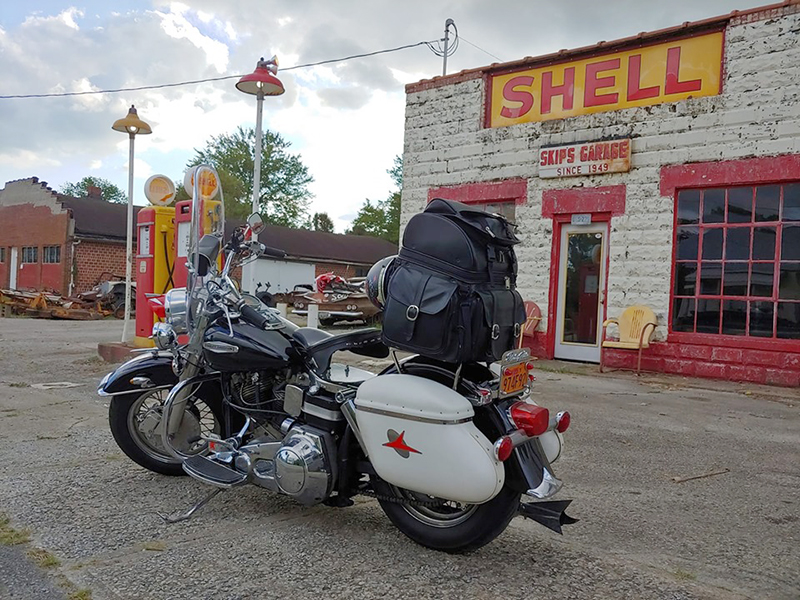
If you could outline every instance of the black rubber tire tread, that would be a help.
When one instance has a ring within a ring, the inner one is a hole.
[[[505,485],[495,498],[480,506],[465,522],[449,528],[437,528],[420,522],[406,511],[400,503],[379,500],[381,507],[386,515],[400,531],[417,543],[428,548],[454,554],[467,553],[478,549],[492,541],[502,533],[517,514],[520,500],[520,494]],[[380,479],[373,477],[373,485],[377,493],[383,495],[393,495],[392,488]]]
[[[149,391],[142,394],[124,394],[112,398],[109,408],[109,423],[112,434],[118,446],[131,460],[150,471],[169,476],[185,476],[181,461],[175,458],[170,462],[156,460],[145,453],[134,440],[128,428],[128,414],[138,399],[145,395],[149,395]],[[221,411],[216,402],[205,400],[218,422],[222,423]]]

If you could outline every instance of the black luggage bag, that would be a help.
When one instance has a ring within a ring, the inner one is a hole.
[[[403,245],[389,275],[383,319],[383,338],[386,345],[452,363],[499,360],[504,352],[514,347],[525,321],[524,303],[515,288],[517,264],[513,246],[519,242],[510,223],[502,217],[449,200],[433,199],[424,212],[412,217],[403,234]]]

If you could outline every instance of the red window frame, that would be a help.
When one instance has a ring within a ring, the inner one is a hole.
[[[496,204],[512,202],[519,206],[527,201],[527,179],[510,179],[501,181],[471,183],[453,186],[447,186],[429,189],[428,194],[428,203],[435,198],[442,198],[458,201],[467,204]]]
[[[800,351],[800,339],[721,334],[674,331],[673,324],[676,297],[690,297],[676,295],[677,260],[678,204],[678,194],[684,190],[699,190],[704,192],[710,188],[735,188],[744,186],[785,185],[800,182],[800,155],[784,155],[784,156],[670,166],[661,168],[661,195],[673,196],[674,206],[672,273],[670,283],[670,297],[668,327],[670,341],[676,342],[742,348]],[[700,271],[696,273],[694,298],[718,298],[721,303],[726,299],[773,302],[773,337],[777,332],[777,303],[791,300],[781,300],[778,296],[778,288],[780,281],[780,266],[781,224],[776,228],[775,251],[773,258],[773,294],[768,297],[750,295],[749,282],[746,296],[724,296],[724,275],[719,294],[714,296],[699,293]],[[778,222],[756,222],[754,215],[750,223],[742,223],[737,226],[746,227],[773,226]],[[694,262],[699,268],[702,262],[702,233],[698,232],[698,256]],[[751,252],[748,262],[748,275],[751,271],[753,236],[751,232]],[[716,224],[727,228],[727,191],[725,197],[726,212],[723,224]],[[723,309],[720,305],[720,332]],[[749,334],[749,309],[746,325]],[[781,190],[781,207],[784,194]],[[724,253],[720,264],[724,263],[725,257]],[[788,223],[800,225],[798,221]]]

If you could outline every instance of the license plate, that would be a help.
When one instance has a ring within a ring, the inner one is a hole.
[[[507,396],[515,394],[523,390],[528,381],[528,374],[526,362],[522,362],[517,364],[507,365],[503,365],[500,387],[500,396]]]

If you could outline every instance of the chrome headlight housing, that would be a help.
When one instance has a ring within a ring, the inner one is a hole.
[[[173,288],[166,293],[164,298],[165,314],[166,323],[172,326],[173,333],[180,334],[188,332],[187,315],[187,295],[186,288]],[[154,339],[155,337],[155,327],[154,329]]]
[[[157,348],[161,350],[169,350],[174,348],[177,344],[177,335],[172,325],[165,323],[157,323],[153,325],[152,338]]]

